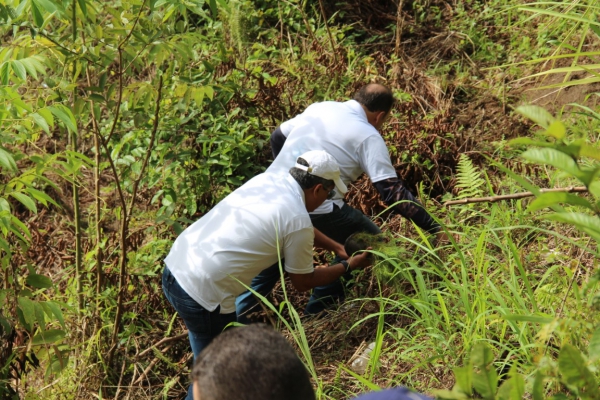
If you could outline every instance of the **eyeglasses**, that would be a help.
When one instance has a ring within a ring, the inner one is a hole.
[[[336,195],[335,186],[330,189],[328,194],[327,199],[330,200]]]

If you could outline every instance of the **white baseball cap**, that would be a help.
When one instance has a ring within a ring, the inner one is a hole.
[[[337,193],[344,194],[348,191],[346,186],[341,179],[339,167],[333,156],[322,150],[314,150],[305,153],[297,157],[304,159],[309,164],[308,166],[302,165],[296,162],[295,167],[305,171],[312,175],[320,177],[325,179],[334,181]]]

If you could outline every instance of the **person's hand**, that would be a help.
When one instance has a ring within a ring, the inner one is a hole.
[[[363,251],[358,254],[353,256],[348,260],[349,266],[351,270],[362,269],[366,268],[372,264],[371,254],[367,251]],[[369,247],[365,250],[372,250],[372,247]]]

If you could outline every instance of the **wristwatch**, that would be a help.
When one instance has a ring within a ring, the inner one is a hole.
[[[350,270],[350,265],[348,261],[346,260],[341,260],[340,263],[344,266],[345,270],[345,273],[348,273]]]

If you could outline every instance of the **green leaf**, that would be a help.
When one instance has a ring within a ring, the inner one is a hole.
[[[60,207],[52,198],[45,193],[36,189],[29,187],[25,189],[32,197],[44,205],[47,206],[48,202],[58,207]]]
[[[587,144],[583,146],[582,146],[580,150],[579,155],[582,157],[587,157],[592,158],[596,160],[600,160],[600,148],[597,147],[592,145]]]
[[[9,82],[10,62],[7,61],[2,64],[0,68],[0,79],[3,85],[7,85],[10,83]]]
[[[49,126],[45,118],[41,116],[41,115],[37,113],[32,113],[31,116],[36,125],[40,126],[45,132],[49,134],[50,133],[49,128]]]
[[[509,373],[510,378],[503,383],[500,387],[498,391],[497,400],[522,400],[525,392],[525,382],[523,376],[517,372],[516,364],[513,364]]]
[[[87,5],[85,0],[78,0],[78,3],[83,15],[86,16],[87,16]]]
[[[32,345],[36,345],[51,344],[64,339],[66,335],[64,331],[59,329],[49,329],[51,330],[42,331],[35,335],[32,340]]]
[[[23,316],[28,325],[32,325],[35,321],[35,307],[33,301],[27,297],[19,297],[18,300],[19,308],[23,314]]]
[[[23,193],[19,192],[11,192],[10,195],[16,199],[31,211],[35,213],[37,213],[37,208],[34,201],[28,196]]]
[[[31,8],[35,25],[39,28],[43,25],[44,21],[44,19],[41,11],[39,6],[38,5],[35,0],[31,0]]]
[[[11,60],[11,66],[16,76],[23,80],[26,80],[27,75],[26,70],[22,63],[18,60]]]
[[[40,108],[42,109],[38,109],[37,111],[45,120],[48,124],[50,126],[54,126],[54,118],[51,112],[51,111],[46,108]]]
[[[472,350],[470,359],[473,365],[478,368],[479,371],[474,373],[472,377],[473,386],[478,393],[485,399],[493,400],[495,396],[498,382],[498,375],[492,364],[494,356],[490,347],[484,343],[477,343]]]
[[[531,146],[548,147],[554,147],[555,145],[554,143],[548,142],[544,142],[530,138],[526,137],[518,137],[520,138],[513,139],[508,142],[509,147],[510,146],[516,146],[527,145]]]
[[[545,217],[551,220],[567,223],[577,226],[578,228],[590,230],[600,234],[600,218],[586,214],[572,212],[574,213],[558,213],[552,214]]]
[[[555,119],[550,113],[543,108],[538,106],[532,105],[525,105],[517,108],[516,112],[530,119],[542,127],[548,129],[551,124]]]
[[[209,0],[209,5],[213,19],[216,19],[218,15],[218,12],[216,2],[215,0]]]
[[[533,382],[532,389],[532,396],[533,400],[544,400],[544,375],[539,371],[537,371]]]
[[[76,121],[70,109],[62,105],[58,105],[56,106],[50,106],[46,108],[51,111],[53,115],[60,119],[71,132],[77,133]]]
[[[46,300],[45,305],[50,308],[63,328],[64,330],[65,328],[65,324],[62,312],[60,308],[57,303],[51,301],[47,301]]]
[[[462,393],[470,397],[472,394],[472,382],[473,370],[472,365],[469,361],[469,363],[463,367],[457,367],[453,369],[454,374],[456,383],[452,391]]]
[[[538,315],[518,315],[512,314],[510,315],[505,315],[503,318],[510,321],[531,322],[534,323],[546,324],[551,322],[555,319],[551,317],[546,317]]]
[[[547,192],[540,195],[530,204],[527,210],[531,212],[539,210],[559,203],[563,203],[585,207],[591,210],[595,210],[593,206],[589,201],[584,198],[571,193],[563,192]]]
[[[479,367],[477,368],[483,369],[489,364],[493,362],[494,357],[492,351],[490,347],[484,343],[477,343],[473,348],[471,352],[471,356],[470,360],[474,366]]]
[[[594,376],[585,364],[584,359],[580,351],[574,346],[570,344],[566,344],[561,347],[558,359],[558,363],[559,371],[562,376],[562,380],[571,387],[579,389],[578,392],[580,396],[587,391],[595,391],[598,389],[598,385]]]
[[[564,124],[559,120],[553,121],[544,133],[557,139],[564,139],[566,135],[566,128]]]
[[[53,286],[53,283],[51,279],[43,275],[33,274],[29,274],[26,280],[26,282],[28,285],[38,289],[44,289],[49,288]]]
[[[558,169],[566,172],[579,179],[581,175],[580,170],[575,160],[565,153],[553,148],[543,148],[539,149],[535,149],[530,149],[524,152],[521,156],[526,159],[541,164],[545,164],[553,166]]]
[[[56,6],[52,1],[48,0],[33,0],[31,1],[37,3],[40,7],[41,8],[50,13],[57,11],[57,7]]]
[[[588,348],[588,357],[591,363],[592,362],[593,362],[599,359],[600,359],[600,327],[598,327],[594,332],[592,335]]]
[[[2,148],[0,146],[0,166],[2,166],[7,169],[11,171],[17,171],[17,167],[15,162],[14,159],[11,154]]]

